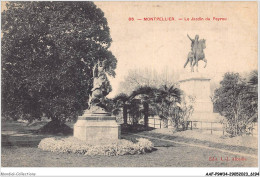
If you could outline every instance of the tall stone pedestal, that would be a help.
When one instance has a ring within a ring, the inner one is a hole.
[[[120,139],[121,135],[121,130],[120,126],[116,122],[116,118],[107,113],[103,112],[95,113],[89,113],[88,111],[84,111],[86,112],[81,116],[80,115],[78,119],[74,126],[74,137],[78,138],[78,139],[92,143],[98,143],[102,141],[107,141],[107,142],[115,140]]]
[[[188,73],[180,76],[179,84],[180,88],[180,89],[184,91],[185,97],[184,99],[188,100],[187,96],[190,96],[195,97],[194,110],[193,114],[190,118],[190,120],[195,121],[209,121],[213,122],[218,120],[218,115],[217,113],[213,113],[213,104],[210,97],[210,78],[205,75],[206,74],[199,73],[193,72],[195,73]]]

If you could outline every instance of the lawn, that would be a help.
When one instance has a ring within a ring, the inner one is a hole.
[[[38,128],[43,125],[31,126],[27,126],[23,123],[2,123],[2,147],[1,151],[2,161],[2,167],[257,167],[257,158],[246,157],[246,160],[242,161],[231,161],[234,156],[241,158],[242,157],[234,155],[234,154],[197,147],[190,146],[156,139],[150,139],[154,144],[157,150],[147,154],[139,155],[111,156],[112,157],[104,156],[86,156],[74,154],[58,153],[43,151],[37,148],[37,146],[41,139],[50,135],[38,135],[33,133],[33,130]],[[153,132],[144,132],[137,135],[148,135],[153,137],[170,138],[171,140],[175,140],[179,142],[185,142],[207,145],[212,144],[205,141],[200,141],[190,138],[174,138],[174,136],[166,137],[170,135],[164,135],[164,137]],[[238,146],[234,146],[237,152],[251,153],[255,153],[256,149]],[[125,134],[121,137],[127,139],[132,139],[136,138],[136,135],[130,134]],[[225,145],[218,145],[219,147],[225,149],[230,147]],[[221,157],[226,159],[227,156],[230,161],[221,161]],[[213,161],[211,157],[215,157],[218,159]]]

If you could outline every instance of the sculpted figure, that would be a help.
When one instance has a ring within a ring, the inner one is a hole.
[[[197,35],[196,34],[195,39],[193,39],[187,34],[188,37],[191,41],[191,52],[189,52],[187,60],[184,66],[184,69],[189,61],[191,64],[191,72],[194,72],[193,66],[197,65],[196,70],[198,73],[198,61],[201,60],[205,62],[204,68],[205,68],[207,64],[207,60],[205,59],[205,55],[203,49],[207,48],[206,47],[206,40],[204,39],[199,40],[199,35]],[[192,56],[193,54],[193,58]]]
[[[94,65],[93,72],[93,84],[92,93],[89,99],[89,109],[96,107],[104,108],[105,107],[104,100],[105,98],[109,93],[112,89],[108,79],[105,72],[104,66],[104,62],[100,61],[99,60],[95,66]]]
[[[187,37],[191,40],[191,49],[194,53],[195,55],[196,51],[196,50],[199,44],[199,35],[195,35],[195,39],[192,39],[187,33]]]

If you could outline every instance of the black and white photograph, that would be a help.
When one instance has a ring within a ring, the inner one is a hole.
[[[66,167],[75,167],[93,168],[98,172],[100,167],[107,167],[116,170],[124,166],[130,172],[123,175],[131,175],[136,167],[148,167],[152,170],[156,167],[162,167],[158,171],[168,168],[168,175],[176,175],[178,169],[182,175],[225,176],[259,176],[258,161],[258,1],[97,1],[1,1],[1,169],[1,176],[42,176],[52,172],[42,169],[39,173],[24,169],[34,167],[57,168],[57,176],[68,175]],[[186,169],[199,170],[192,174]],[[89,175],[87,171],[78,175]],[[227,171],[219,170],[227,167]],[[205,170],[199,173],[200,168]],[[14,170],[21,167],[20,171]]]

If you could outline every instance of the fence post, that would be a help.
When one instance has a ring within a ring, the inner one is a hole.
[[[192,129],[192,120],[191,122],[191,131]]]
[[[212,121],[211,123],[211,135],[212,133]]]
[[[155,125],[155,117],[154,120],[154,128],[156,128]]]
[[[160,120],[160,130],[161,128],[161,118]]]

